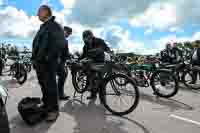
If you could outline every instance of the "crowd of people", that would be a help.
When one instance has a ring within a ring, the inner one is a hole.
[[[18,46],[13,45],[13,46],[10,44],[6,44],[2,43],[0,47],[0,51],[1,57],[4,57],[5,55],[12,56],[18,56],[19,55],[19,51],[17,47]]]
[[[192,57],[194,53],[199,47],[199,43],[200,41],[198,40],[192,42],[176,43],[178,42],[172,43],[168,43],[166,44],[166,48],[159,53],[161,54],[157,54],[160,56],[162,62],[170,63],[171,64],[175,64],[179,63],[184,60],[191,60],[192,62]]]
[[[67,75],[65,69],[65,62],[70,56],[68,45],[68,38],[72,33],[72,28],[67,26],[61,27],[62,26],[55,21],[55,16],[52,15],[52,12],[50,7],[46,5],[42,5],[39,9],[37,14],[41,22],[43,22],[33,40],[32,47],[32,56],[31,61],[32,59],[33,68],[35,69],[38,81],[41,88],[42,94],[43,107],[46,111],[47,115],[46,120],[49,121],[55,121],[59,115],[59,109],[58,100],[68,100],[69,96],[65,95],[64,90],[64,85]],[[112,52],[108,46],[103,39],[98,38],[94,36],[91,30],[87,30],[82,33],[82,38],[84,43],[83,52],[79,59],[80,60],[87,57],[91,59],[95,62],[104,62],[106,52]],[[160,56],[160,60],[165,63],[175,64],[180,63],[183,59],[187,52],[177,46],[177,43],[172,44],[167,44],[165,49],[161,51]],[[195,41],[196,47],[192,49],[191,56],[191,60],[193,65],[200,65],[200,41]],[[18,51],[16,47],[7,50],[3,48],[8,48],[3,45],[1,52],[10,51],[8,55],[18,55]],[[92,99],[96,98],[97,92],[95,89],[91,89],[91,94],[87,99]],[[1,57],[5,54],[1,53]],[[57,83],[56,77],[58,77],[58,81]],[[92,77],[92,73],[91,75],[88,77]],[[92,80],[89,81],[92,82]]]
[[[177,43],[169,44],[171,43],[166,44],[166,48],[160,52],[160,58],[163,63],[176,64],[177,64],[184,60],[188,60],[192,62],[194,62],[194,60],[197,60],[192,56],[197,56],[199,59],[199,55],[196,55],[196,53],[199,49],[200,45],[200,40],[197,40],[191,43],[186,43],[189,45],[181,45]]]
[[[160,53],[161,61],[164,63],[173,64],[177,64],[182,62],[183,61],[188,61],[193,67],[196,66],[200,66],[200,40],[197,40],[191,43],[187,43],[187,46],[179,48],[177,47],[177,43],[174,43],[174,45],[167,44],[165,49]],[[198,73],[194,72],[193,73],[192,78],[193,78],[190,84],[195,84],[197,80],[197,77]]]
[[[180,63],[183,57],[183,51],[177,47],[177,43],[174,43],[172,46],[169,42],[169,44],[167,44],[165,49],[161,51],[160,55],[161,59],[161,60],[163,63],[176,64]]]
[[[38,16],[41,22],[43,22],[39,30],[34,38],[32,48],[32,60],[33,66],[36,71],[37,77],[43,94],[42,99],[43,103],[43,107],[46,111],[47,115],[46,120],[49,121],[55,121],[59,115],[58,100],[66,100],[70,97],[64,94],[64,85],[66,78],[66,73],[64,68],[65,64],[67,58],[71,58],[70,57],[67,38],[72,34],[72,28],[65,26],[63,29],[55,20],[55,16],[52,15],[52,12],[50,7],[46,5],[42,5],[38,11]],[[80,60],[86,57],[92,58],[94,62],[103,62],[105,56],[104,52],[110,52],[110,49],[103,39],[97,38],[94,36],[91,30],[87,30],[83,32],[82,37],[84,44],[83,50],[83,54],[79,57],[79,61]],[[92,99],[96,98],[96,90],[91,91],[91,96],[88,97],[88,99]],[[58,83],[56,80],[56,76],[58,76]]]

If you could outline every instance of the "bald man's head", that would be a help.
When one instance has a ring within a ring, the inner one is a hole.
[[[52,16],[52,12],[50,7],[46,5],[44,5],[40,6],[40,7],[37,14],[40,20],[40,21],[45,22],[48,18]]]

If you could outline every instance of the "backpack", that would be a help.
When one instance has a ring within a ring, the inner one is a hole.
[[[31,126],[32,126],[40,122],[45,118],[45,114],[46,114],[44,109],[41,107],[41,103],[42,103],[40,99],[41,98],[33,98],[27,97],[23,99],[18,103],[18,111],[22,118],[25,122],[27,124]]]

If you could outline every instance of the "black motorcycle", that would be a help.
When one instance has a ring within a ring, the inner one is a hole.
[[[27,79],[27,73],[25,65],[24,66],[22,59],[18,56],[14,56],[16,57],[8,57],[14,60],[16,61],[11,65],[9,70],[10,74],[9,75],[15,78],[20,85],[24,84]]]
[[[27,72],[31,72],[32,68],[32,65],[30,57],[26,56],[23,56],[22,59],[24,65]]]

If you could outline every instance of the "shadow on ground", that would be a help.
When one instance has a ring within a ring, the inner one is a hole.
[[[19,88],[22,86],[18,84],[17,80],[11,78],[7,79],[3,78],[0,78],[1,81],[0,84],[9,89]]]
[[[73,117],[76,124],[75,128],[74,126],[74,132],[72,133],[133,133],[133,131],[139,133],[150,133],[143,125],[133,120],[123,117],[118,117],[111,115],[106,115],[106,109],[102,106],[104,105],[97,104],[93,101],[91,101],[87,104],[77,100],[70,100],[65,104],[63,108],[61,108],[61,111]]]
[[[162,98],[155,96],[145,94],[141,94],[141,99],[143,100],[150,101],[148,102],[159,104],[159,105],[168,107],[171,112],[175,112],[174,111],[182,109],[183,110],[191,110],[195,109],[191,106],[177,100],[171,99]]]
[[[149,129],[148,129],[142,124],[138,122],[127,117],[114,116],[110,114],[107,114],[107,116],[115,117],[121,119],[128,121],[136,125],[142,129],[143,131],[143,133],[150,133]]]
[[[198,90],[187,88],[186,86],[182,85],[180,85],[180,89],[187,92],[200,94],[200,89],[196,89]]]
[[[46,122],[44,122],[39,123],[35,126],[31,126],[33,127],[27,125],[21,118],[18,114],[17,116],[16,116],[13,118],[12,119],[10,122],[11,133],[47,133],[47,132],[51,126],[50,122],[48,125]]]

